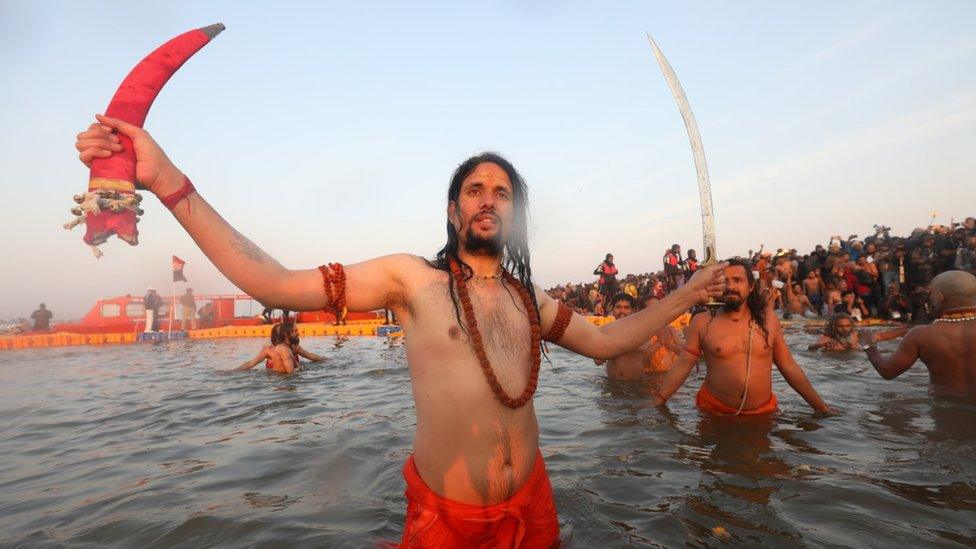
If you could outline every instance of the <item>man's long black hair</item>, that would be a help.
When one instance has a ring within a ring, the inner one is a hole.
[[[456,214],[460,217],[459,199],[462,182],[482,163],[494,163],[506,172],[512,186],[514,212],[513,223],[508,241],[504,244],[502,258],[502,267],[513,275],[528,291],[537,313],[538,307],[532,281],[528,243],[528,202],[527,185],[512,163],[499,154],[492,152],[484,152],[469,158],[459,165],[452,176],[447,195],[448,203],[454,202]],[[437,252],[435,260],[429,263],[435,268],[446,271],[450,275],[450,263],[453,259],[460,265],[466,280],[473,276],[473,270],[459,257],[460,241],[458,231],[448,218],[446,225],[447,243]],[[449,294],[452,301],[459,326],[466,332],[466,323],[461,321],[461,311],[454,282],[448,284]]]

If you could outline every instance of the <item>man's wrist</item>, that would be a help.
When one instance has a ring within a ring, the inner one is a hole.
[[[156,184],[152,190],[155,195],[159,198],[169,196],[178,191],[183,187],[186,177],[181,171],[174,167],[160,174]]]
[[[668,296],[674,296],[677,306],[683,311],[690,309],[698,305],[700,301],[698,292],[691,290],[689,286],[685,285],[680,287],[670,294]]]

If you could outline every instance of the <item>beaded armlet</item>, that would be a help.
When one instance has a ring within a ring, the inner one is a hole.
[[[325,294],[328,300],[328,307],[335,315],[337,324],[343,319],[346,308],[346,279],[343,267],[340,263],[329,263],[331,264],[318,266],[323,278],[323,286]]]
[[[572,311],[559,300],[556,316],[553,324],[544,339],[549,342],[558,343],[563,336],[572,318]]]

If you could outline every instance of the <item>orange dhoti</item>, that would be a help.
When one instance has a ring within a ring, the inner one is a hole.
[[[406,463],[403,472],[407,487],[406,494],[408,501],[406,524],[400,548],[425,547],[504,548],[545,548],[559,546],[559,527],[551,488],[542,456],[539,451],[533,471],[526,483],[508,500],[492,505],[482,506],[449,500],[433,492],[420,477],[412,455]]]
[[[701,411],[718,415],[735,415],[739,407],[733,407],[728,405],[721,401],[711,393],[703,383],[696,397],[696,404]],[[737,415],[758,415],[772,413],[777,410],[778,402],[775,394],[771,393],[769,400],[765,403],[755,408],[749,409],[744,409]]]

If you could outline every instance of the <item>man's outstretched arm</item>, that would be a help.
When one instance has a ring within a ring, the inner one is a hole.
[[[255,357],[245,362],[233,371],[244,371],[249,370],[269,358],[273,360],[273,355],[277,355],[272,346],[268,345],[263,348]]]
[[[577,353],[596,359],[610,359],[635,350],[679,316],[697,304],[705,301],[710,297],[719,297],[725,292],[724,263],[699,269],[689,282],[663,299],[628,317],[598,327],[591,324],[578,315],[574,315],[558,344]],[[536,294],[540,307],[542,333],[547,334],[554,322],[558,303],[537,287]]]
[[[307,359],[313,362],[319,362],[326,361],[326,358],[313,352],[307,350],[300,346],[297,349],[297,354],[302,357]]]
[[[321,274],[317,269],[288,270],[224,220],[199,193],[194,192],[176,204],[172,211],[177,220],[212,262],[229,280],[246,293],[267,306],[292,310],[320,310],[328,307]],[[119,120],[99,115],[98,122],[77,136],[76,147],[83,163],[90,166],[92,159],[109,157],[123,148],[114,132],[120,132],[131,138],[136,156],[136,177],[140,185],[159,197],[169,196],[182,188],[186,178],[145,130]],[[347,306],[350,311],[381,309],[400,292],[399,266],[407,260],[404,256],[388,256],[350,266],[346,270]],[[323,257],[323,263],[328,262],[329,257]]]
[[[867,346],[866,353],[872,365],[881,376],[887,380],[894,379],[909,369],[918,359],[917,329],[912,329],[903,338],[897,350],[886,358],[882,356],[876,345],[878,339],[874,333],[866,330],[859,333],[859,337],[862,344]]]

